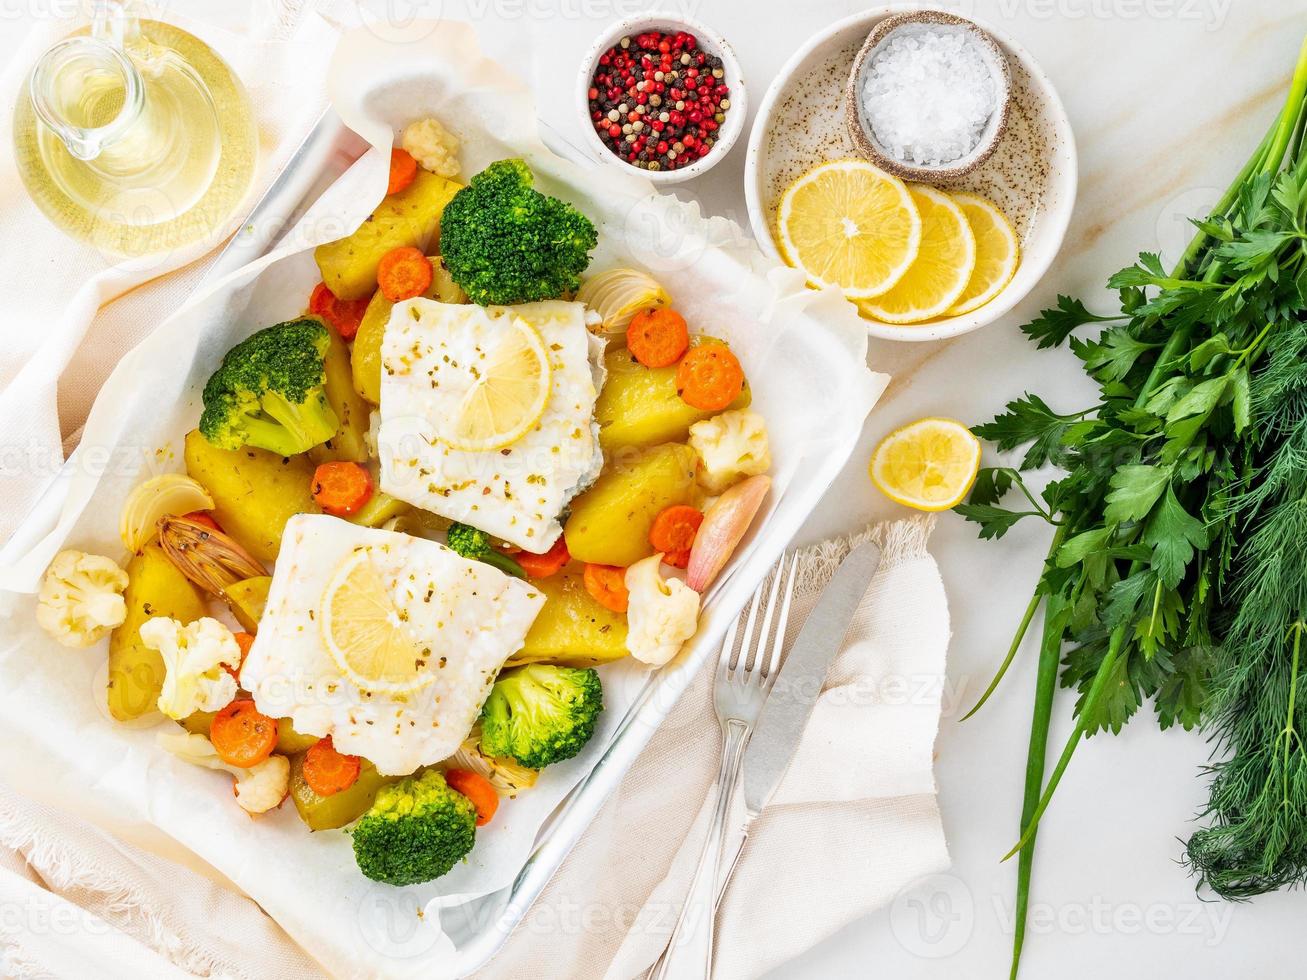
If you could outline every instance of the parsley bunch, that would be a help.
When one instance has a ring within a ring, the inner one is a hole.
[[[1300,390],[1286,350],[1302,348],[1307,297],[1307,161],[1300,159],[1307,81],[1306,43],[1284,108],[1261,144],[1217,205],[1173,271],[1148,252],[1108,281],[1119,296],[1119,312],[1101,317],[1067,296],[1022,329],[1040,349],[1067,344],[1099,389],[1096,405],[1062,414],[1035,395],[1025,394],[975,433],[1005,451],[1026,447],[1018,466],[983,469],[961,514],[980,525],[981,538],[997,538],[1027,516],[1047,521],[1055,530],[1043,571],[1012,646],[980,703],[997,687],[1041,604],[1044,618],[1019,841],[1007,857],[1020,852],[1012,975],[1020,962],[1036,827],[1080,741],[1100,731],[1116,732],[1150,699],[1161,728],[1209,723],[1231,759],[1217,765],[1211,808],[1214,827],[1190,842],[1189,861],[1219,893],[1255,892],[1303,878],[1307,865],[1307,758],[1298,731],[1307,731],[1307,690],[1299,692],[1298,637],[1307,618],[1307,369]],[[1043,777],[1051,709],[1059,674],[1061,686],[1076,690],[1075,728],[1046,783]],[[1051,465],[1065,472],[1036,493],[1027,485],[1024,473]],[[1091,323],[1102,326],[1096,339],[1080,339],[1072,331]],[[1265,489],[1278,459],[1284,479]],[[1294,802],[1270,815],[1282,799]]]

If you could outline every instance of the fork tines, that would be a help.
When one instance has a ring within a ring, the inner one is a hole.
[[[798,552],[781,557],[773,570],[758,587],[747,610],[732,625],[723,644],[719,673],[726,674],[734,681],[744,680],[748,674],[758,671],[763,679],[770,681],[778,670],[782,654],[798,565]],[[763,614],[760,629],[758,621],[760,608]],[[745,620],[741,636],[741,619]],[[765,608],[762,602],[766,594]]]

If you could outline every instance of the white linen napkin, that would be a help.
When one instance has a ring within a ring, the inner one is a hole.
[[[11,138],[0,140],[0,290],[6,298],[5,328],[0,337],[0,542],[8,538],[58,472],[103,381],[120,358],[174,310],[199,282],[219,247],[285,164],[326,106],[325,72],[338,29],[313,10],[311,0],[252,0],[247,4],[218,0],[190,0],[183,11],[168,2],[153,13],[201,37],[224,57],[249,89],[259,134],[259,166],[244,206],[206,240],[167,255],[120,261],[67,236],[48,222],[24,191],[17,172]],[[27,36],[0,77],[0,115],[8,121],[19,98],[26,98],[26,78],[43,50],[86,22],[64,14],[73,7],[64,3],[43,17],[34,16]],[[6,30],[21,29],[11,20]]]
[[[947,601],[937,566],[925,548],[934,520],[916,518],[870,528],[853,538],[826,542],[804,552],[788,632],[791,642],[841,559],[858,543],[872,537],[884,548],[881,566],[860,606],[795,757],[770,806],[756,822],[718,914],[715,980],[756,977],[788,961],[856,919],[888,904],[900,890],[918,878],[945,870],[950,863],[937,806],[932,764],[950,634]],[[665,947],[694,872],[707,827],[722,743],[711,699],[714,664],[710,664],[686,693],[500,954],[478,976],[485,979],[530,976],[535,980],[629,980],[646,972]],[[740,837],[728,835],[723,854],[734,854]],[[732,826],[739,826],[744,811],[737,797]]]
[[[0,781],[0,921],[0,976],[150,980],[196,976],[266,980],[317,980],[323,972],[254,902],[236,892],[227,882],[219,882],[112,837],[64,812],[24,799]]]

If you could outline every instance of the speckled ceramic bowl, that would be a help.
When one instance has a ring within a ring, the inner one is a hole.
[[[930,341],[957,336],[994,322],[1012,309],[1044,275],[1062,243],[1074,205],[1077,177],[1076,151],[1070,123],[1050,81],[1025,48],[988,23],[976,18],[975,23],[995,40],[1007,60],[1011,81],[1011,98],[1006,133],[991,157],[947,190],[965,190],[989,198],[1005,212],[1016,230],[1022,251],[1021,262],[1012,280],[991,302],[969,313],[906,326],[864,318],[870,335],[891,340]],[[746,150],[745,189],[752,229],[762,248],[783,261],[774,236],[777,207],[788,184],[822,162],[860,156],[844,122],[845,89],[854,61],[876,24],[913,8],[889,4],[861,12],[830,26],[803,45],[779,72],[761,101]]]
[[[860,153],[882,168],[905,180],[940,183],[953,183],[963,179],[987,161],[996,149],[1006,130],[1011,102],[1011,77],[1007,59],[993,37],[969,20],[938,10],[921,10],[887,17],[876,24],[856,56],[845,88],[845,117],[850,137]],[[977,40],[984,60],[996,87],[997,107],[987,122],[975,147],[963,157],[947,164],[921,165],[897,159],[880,143],[862,106],[860,95],[867,70],[880,50],[891,38],[922,31],[936,25],[968,32]]]

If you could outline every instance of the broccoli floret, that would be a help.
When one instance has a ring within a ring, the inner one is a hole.
[[[479,305],[507,305],[552,299],[577,289],[599,236],[588,218],[569,204],[534,190],[532,173],[521,159],[500,160],[471,178],[469,185],[456,193],[442,213],[440,237],[441,256],[454,281]]]
[[[339,421],[325,394],[324,357],[330,343],[327,328],[316,319],[303,318],[264,328],[228,351],[217,371],[209,379],[203,391],[204,409],[198,429],[212,445],[234,451],[247,444],[286,456],[301,453],[334,437]]]
[[[539,769],[576,756],[593,735],[602,707],[602,685],[597,671],[542,664],[532,664],[503,672],[494,685],[483,709],[481,748],[487,755],[511,758],[530,769]]]
[[[512,576],[525,579],[526,575],[520,564],[511,557],[492,548],[490,537],[487,533],[469,525],[461,523],[453,523],[446,532],[448,547],[463,557],[484,562]]]
[[[450,788],[439,771],[430,770],[382,788],[378,793],[373,804],[351,831],[356,862],[361,872],[370,879],[399,886],[419,883],[441,877],[472,850],[475,840],[476,809],[469,799]]]

